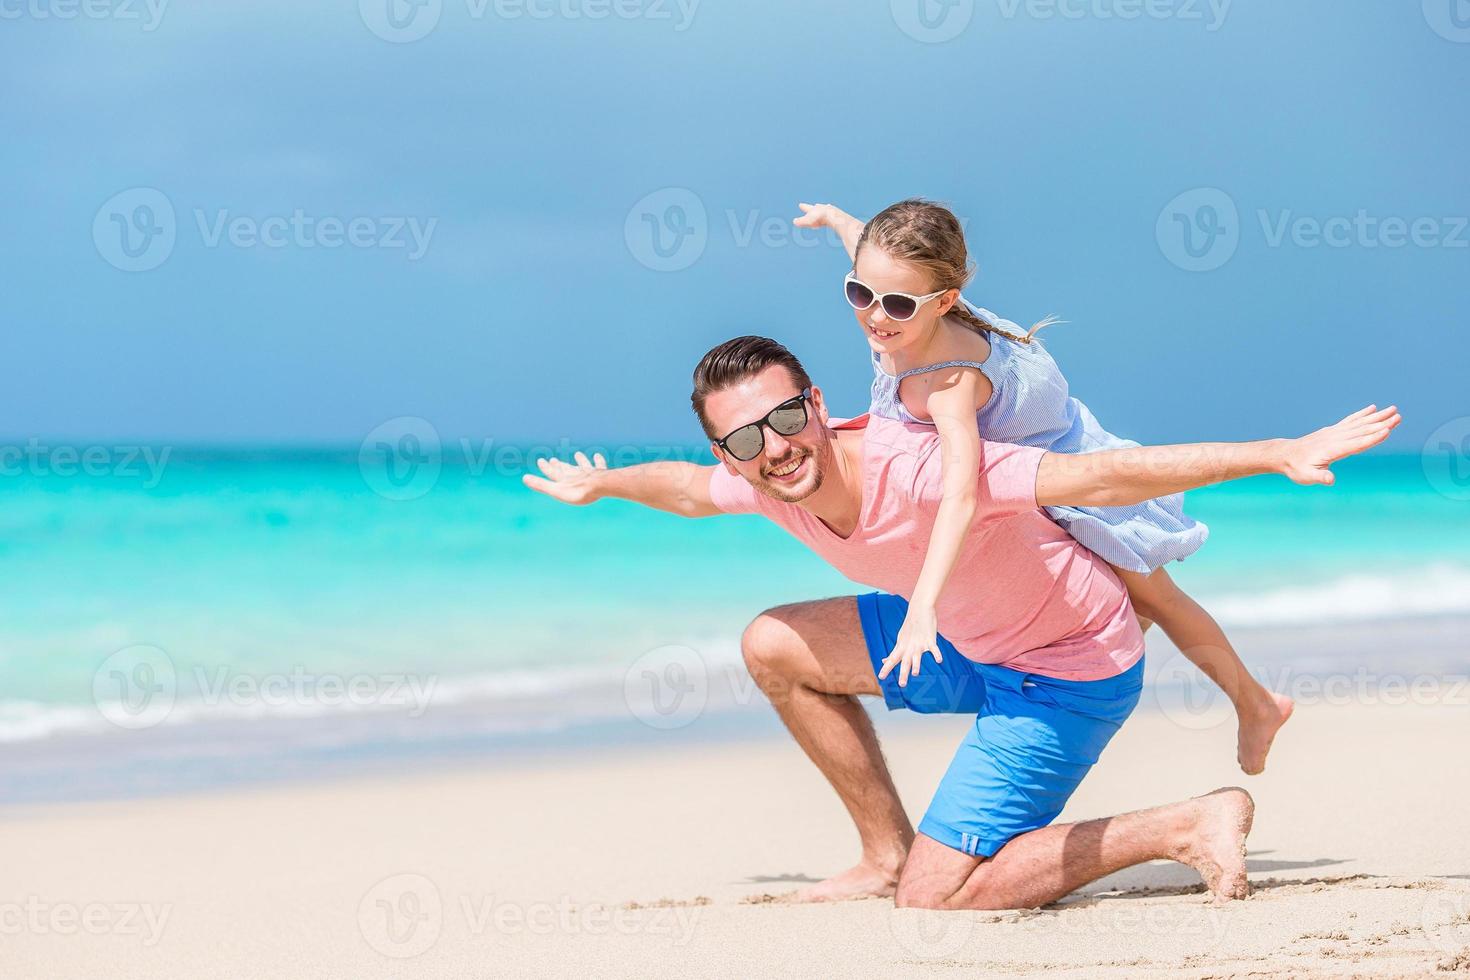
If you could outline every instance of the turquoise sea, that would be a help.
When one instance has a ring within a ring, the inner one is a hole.
[[[0,632],[0,746],[12,798],[43,798],[59,794],[56,774],[86,758],[96,791],[162,767],[175,773],[284,772],[309,748],[330,761],[396,752],[483,750],[536,738],[601,738],[607,726],[640,714],[627,695],[642,657],[672,648],[681,666],[727,673],[735,702],[753,700],[737,679],[740,630],[760,609],[783,602],[860,591],[759,517],[721,517],[691,521],[614,501],[573,509],[533,493],[519,483],[528,448],[487,456],[449,451],[418,473],[365,450],[151,448],[152,466],[111,446],[107,463],[84,471],[42,458],[10,464],[0,480],[0,575],[8,600]],[[1452,656],[1464,653],[1470,607],[1470,506],[1431,487],[1418,456],[1382,455],[1340,463],[1336,488],[1301,488],[1270,476],[1189,494],[1186,507],[1213,531],[1204,551],[1175,569],[1176,577],[1230,628],[1249,664],[1255,654],[1279,664],[1298,656],[1376,663],[1403,655],[1421,629]],[[1332,636],[1331,648],[1303,641]],[[701,460],[693,446],[675,454]]]

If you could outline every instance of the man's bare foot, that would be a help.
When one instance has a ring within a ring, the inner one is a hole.
[[[1294,701],[1288,696],[1273,692],[1265,692],[1267,696],[1239,715],[1237,759],[1242,769],[1247,775],[1257,775],[1264,771],[1267,756],[1277,733],[1290,717],[1294,709]]]
[[[1245,841],[1253,823],[1254,803],[1249,793],[1240,787],[1226,787],[1184,803],[1188,823],[1177,859],[1198,871],[1218,903],[1247,897],[1250,893],[1245,864]]]
[[[783,901],[797,903],[826,902],[875,897],[891,897],[895,894],[900,866],[883,869],[867,863],[860,863],[849,870],[803,889],[782,897]]]

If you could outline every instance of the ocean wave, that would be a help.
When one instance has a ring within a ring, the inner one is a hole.
[[[143,708],[110,698],[87,704],[50,704],[29,700],[0,700],[0,744],[30,742],[64,735],[93,735],[184,726],[206,722],[297,721],[341,715],[377,714],[413,720],[431,711],[446,713],[459,709],[499,711],[494,717],[476,716],[469,727],[477,731],[532,732],[561,729],[571,722],[603,719],[628,710],[625,685],[649,653],[628,664],[568,665],[532,670],[502,670],[463,675],[389,673],[368,668],[356,673],[309,675],[334,681],[329,691],[317,682],[292,691],[290,675],[266,675],[281,681],[273,695],[269,682],[243,697],[222,687],[209,696],[193,695],[156,700]],[[738,642],[723,638],[657,649],[657,667],[673,661],[706,675],[709,689],[722,691],[726,699],[749,700],[754,687],[740,662]],[[354,697],[345,693],[356,685],[359,693]],[[455,726],[466,727],[460,717]]]
[[[48,703],[31,700],[0,700],[0,744],[30,742],[71,735],[100,735],[138,728],[173,728],[211,722],[298,721],[376,713],[385,718],[415,718],[431,710],[444,719],[444,729],[467,725],[507,732],[530,732],[614,717],[628,712],[628,687],[646,654],[629,663],[603,663],[492,670],[466,674],[417,673],[418,686],[392,692],[382,687],[369,698],[322,697],[313,689],[301,696],[234,698],[183,692],[153,719],[141,725],[120,702]],[[1412,570],[1363,572],[1318,582],[1252,592],[1200,591],[1202,603],[1228,628],[1308,627],[1470,614],[1470,566],[1439,561]],[[759,697],[741,663],[737,636],[691,637],[688,645],[669,647],[691,669],[707,673],[712,702],[749,704]],[[387,681],[408,674],[384,672],[376,654],[374,667],[365,663],[357,677]]]
[[[1208,609],[1226,626],[1301,626],[1412,618],[1470,613],[1470,568],[1453,563],[1441,562],[1398,573],[1375,572],[1349,575],[1319,583],[1290,586],[1257,593],[1228,593],[1202,598]]]

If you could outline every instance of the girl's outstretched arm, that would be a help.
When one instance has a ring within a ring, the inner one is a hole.
[[[811,228],[830,227],[837,233],[850,259],[855,261],[856,248],[864,227],[865,223],[831,204],[816,204],[798,203],[803,214],[793,219],[793,224],[798,227]]]
[[[1045,453],[1039,464],[1035,494],[1039,506],[1125,506],[1162,496],[1259,474],[1279,473],[1302,485],[1331,485],[1335,480],[1329,466],[1338,460],[1365,451],[1383,442],[1402,419],[1394,406],[1380,410],[1370,405],[1334,424],[1298,438],[1241,443],[1209,443],[1154,447],[1141,447],[1076,454]]]
[[[897,642],[880,669],[879,678],[883,680],[896,664],[899,668],[899,684],[904,687],[911,673],[918,674],[925,651],[933,653],[937,663],[943,659],[937,644],[937,624],[935,607],[958,558],[976,513],[980,443],[975,413],[980,389],[980,373],[973,368],[955,368],[940,374],[925,406],[939,433],[943,478],[943,494],[924,560]]]

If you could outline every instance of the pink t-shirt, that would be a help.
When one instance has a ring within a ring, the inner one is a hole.
[[[1068,680],[1093,680],[1114,676],[1134,665],[1143,655],[1143,640],[1122,583],[1108,564],[1074,540],[1039,508],[1035,495],[1036,475],[1044,450],[982,440],[976,518],[936,608],[939,632],[971,660]],[[863,502],[858,526],[848,539],[839,538],[826,524],[797,505],[780,502],[756,491],[747,481],[718,466],[711,475],[710,492],[714,504],[727,513],[761,513],[791,533],[850,579],[884,592],[910,597],[921,570],[943,492],[941,442],[934,428],[865,415],[830,425],[835,429],[866,429],[863,445]]]

